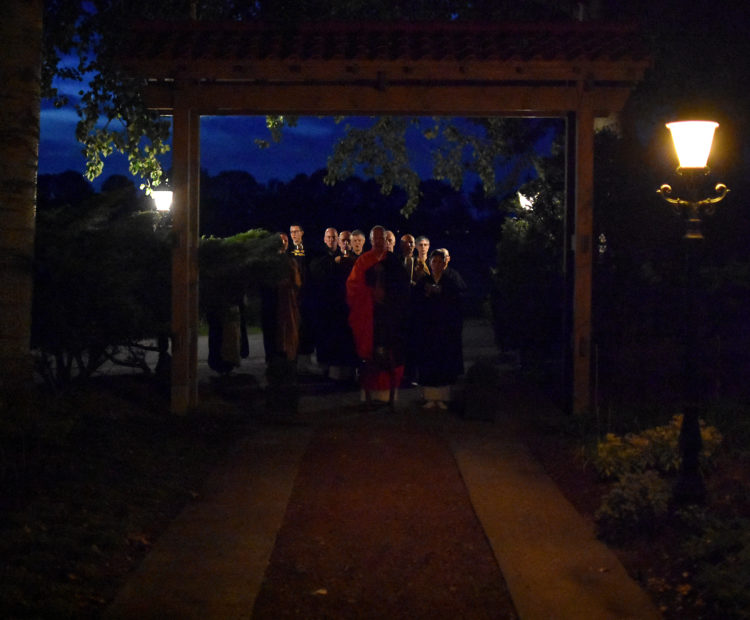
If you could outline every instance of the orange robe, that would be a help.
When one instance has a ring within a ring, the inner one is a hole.
[[[386,252],[379,253],[371,250],[362,254],[356,261],[347,281],[347,302],[349,306],[349,322],[354,338],[357,355],[364,362],[361,375],[362,387],[366,390],[388,390],[399,385],[403,376],[403,355],[395,354],[391,343],[376,343],[376,305],[384,304],[397,310],[408,302],[409,285],[407,276],[401,264],[393,255]],[[376,267],[382,262],[383,266],[379,269],[386,269],[382,277],[368,278],[368,271]],[[396,260],[391,272],[387,271],[386,262]],[[403,345],[402,338],[395,337],[395,344]],[[399,281],[384,281],[396,277]]]

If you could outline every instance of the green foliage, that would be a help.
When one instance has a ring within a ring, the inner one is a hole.
[[[334,152],[329,158],[327,164],[328,172],[325,179],[326,183],[331,184],[354,176],[360,166],[365,174],[376,179],[383,194],[388,196],[393,190],[394,186],[402,187],[407,193],[408,199],[402,213],[409,215],[416,207],[420,194],[419,190],[420,178],[409,164],[408,151],[406,143],[406,132],[409,127],[418,123],[418,119],[385,116],[375,119],[370,127],[362,129],[347,125],[347,134],[334,148]]]
[[[500,240],[497,246],[497,267],[493,270],[492,299],[495,329],[498,346],[504,349],[519,349],[524,362],[534,363],[559,355],[564,297],[563,282],[563,264],[564,166],[562,138],[559,134],[549,155],[535,157],[534,162],[538,177],[522,186],[520,191],[534,201],[530,210],[521,208],[515,192],[504,201],[509,215],[503,224]]]
[[[86,174],[90,180],[101,174],[104,159],[116,151],[127,154],[131,173],[143,178],[146,191],[162,182],[161,156],[168,151],[169,123],[147,108],[141,96],[139,80],[125,78],[116,63],[117,52],[128,29],[122,26],[132,20],[208,20],[257,21],[292,23],[321,20],[453,21],[463,19],[539,19],[540,8],[534,3],[511,2],[482,6],[455,1],[394,3],[388,2],[311,2],[307,0],[216,2],[169,0],[162,2],[98,0],[85,4],[70,0],[59,0],[45,3],[45,27],[43,75],[44,92],[59,106],[71,103],[51,86],[53,76],[81,84],[80,98],[74,105],[80,118],[76,133],[87,157]],[[449,120],[435,122],[435,127],[424,130],[426,139],[436,139],[441,149],[435,153],[434,177],[447,180],[458,189],[466,171],[478,173],[488,195],[496,192],[496,165],[506,163],[509,156],[515,157],[511,178],[528,165],[536,138],[520,126],[543,125],[543,121],[491,118],[471,120],[468,124],[481,131],[468,132]],[[403,188],[408,196],[402,213],[411,214],[419,202],[419,177],[411,165],[404,137],[406,127],[420,123],[418,119],[386,117],[375,119],[372,127],[364,130],[349,128],[347,136],[336,146],[329,163],[328,183],[348,178],[358,165],[377,181],[383,193],[389,195],[395,185]],[[296,116],[268,115],[267,124],[272,141],[279,142],[284,127],[296,125]],[[571,18],[569,7],[545,6],[545,17]],[[258,148],[269,147],[269,140],[255,139]],[[76,64],[62,61],[63,57],[76,59]]]
[[[289,267],[279,252],[282,246],[279,237],[261,229],[254,229],[226,238],[210,237],[202,237],[199,251],[201,308],[204,312],[210,309],[222,309],[238,303],[248,290],[277,282]]]
[[[129,187],[119,191],[95,196],[81,204],[40,211],[37,216],[36,270],[32,324],[32,346],[37,356],[37,368],[51,385],[63,387],[75,378],[86,379],[108,359],[112,359],[121,347],[127,347],[142,339],[168,332],[170,288],[170,250],[166,230],[159,227],[159,216],[153,212],[138,212],[138,199]]]
[[[599,441],[593,463],[600,477],[621,479],[632,473],[640,473],[651,470],[664,474],[676,473],[680,465],[679,438],[683,415],[675,415],[668,424],[648,429],[638,434],[631,433],[621,436],[611,433],[607,434],[604,441]],[[715,427],[707,425],[701,420],[701,434],[703,445],[700,457],[702,466],[706,468],[712,465],[723,437]]]
[[[634,534],[651,530],[667,515],[671,491],[669,484],[655,471],[651,470],[639,473],[626,473],[622,477],[602,500],[602,504],[595,514],[598,534],[609,541],[621,541]]]
[[[272,142],[278,143],[282,141],[284,127],[293,127],[297,125],[298,117],[294,116],[286,116],[280,115],[272,116],[270,115],[266,117],[266,125],[271,135]],[[254,143],[260,148],[267,148],[271,145],[267,140],[255,138]]]
[[[706,603],[707,617],[734,619],[750,617],[750,590],[746,587],[750,580],[750,521],[742,518],[725,521],[713,519],[700,534],[689,539],[684,548],[687,557],[695,567],[695,584]]]
[[[420,118],[383,116],[373,119],[372,124],[364,128],[346,125],[346,135],[334,147],[334,153],[329,157],[326,182],[330,184],[344,180],[360,172],[375,179],[384,195],[389,195],[396,185],[406,191],[407,199],[401,213],[408,217],[416,210],[421,198],[419,176],[413,168],[407,143],[421,138],[429,142],[433,153],[433,179],[447,181],[455,191],[460,189],[468,173],[475,173],[481,181],[486,195],[496,195],[516,186],[523,171],[533,164],[535,143],[550,129],[551,122],[527,119],[487,118],[454,119],[446,117]],[[504,172],[503,181],[499,183],[497,173],[502,168]]]

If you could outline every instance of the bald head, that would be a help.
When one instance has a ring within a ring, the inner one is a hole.
[[[386,230],[383,226],[377,225],[371,229],[370,234],[370,241],[372,248],[378,252],[382,252],[386,250]]]
[[[415,248],[415,239],[411,234],[406,234],[401,237],[400,244],[400,249],[403,257],[408,257],[412,256]]]

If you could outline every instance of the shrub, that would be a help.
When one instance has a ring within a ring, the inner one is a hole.
[[[653,531],[653,527],[667,514],[670,496],[669,484],[654,471],[648,471],[641,473],[626,473],[603,499],[600,507],[595,514],[598,534],[603,538],[612,541],[620,541],[633,534],[646,529]]]
[[[683,546],[687,556],[695,567],[695,582],[705,601],[710,616],[730,619],[739,618],[750,618],[750,590],[746,587],[750,579],[750,522],[746,519],[738,519],[727,522],[723,522],[714,519],[700,535],[693,537]]]
[[[630,433],[623,436],[607,434],[604,441],[598,443],[593,463],[599,475],[607,479],[619,479],[628,474],[653,470],[666,474],[677,472],[680,464],[679,438],[683,415],[675,415],[668,424],[648,429],[639,434]],[[707,468],[713,465],[717,450],[722,440],[722,435],[715,427],[707,426],[701,420],[701,434],[703,445],[700,457],[702,467]]]
[[[71,207],[40,211],[36,222],[34,301],[32,311],[32,348],[35,353],[36,369],[51,388],[67,388],[74,380],[86,380],[108,360],[114,361],[123,348],[130,353],[134,344],[169,332],[170,269],[170,248],[166,230],[160,228],[156,213],[136,210],[142,206],[140,199],[116,192],[111,194],[94,196],[85,203]]]

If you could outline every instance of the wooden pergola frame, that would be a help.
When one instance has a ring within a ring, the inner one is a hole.
[[[144,95],[149,107],[173,118],[173,226],[176,239],[172,268],[172,368],[171,405],[173,412],[185,412],[197,403],[198,249],[199,237],[200,115],[323,115],[542,116],[567,119],[567,244],[565,272],[569,278],[568,297],[570,348],[567,361],[571,411],[582,412],[591,407],[591,332],[594,130],[596,118],[617,114],[651,62],[636,31],[628,26],[596,23],[528,24],[310,24],[291,27],[249,23],[224,24],[188,22],[167,24],[142,24],[132,30],[131,44],[124,47],[120,59],[124,72],[144,81]]]

